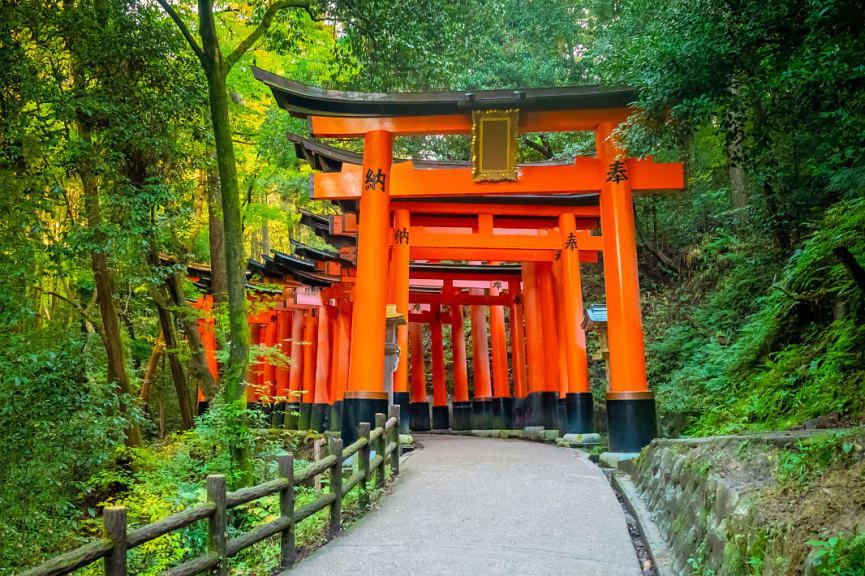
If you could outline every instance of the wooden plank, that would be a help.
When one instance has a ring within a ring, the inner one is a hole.
[[[339,533],[341,526],[341,508],[343,493],[342,480],[343,448],[342,439],[328,436],[328,452],[337,459],[329,471],[330,491],[334,498],[330,508],[330,515],[328,535],[331,539]]]
[[[343,450],[343,457],[348,458],[352,456],[359,451],[365,446],[368,441],[365,437],[359,437],[355,442],[351,444]]]
[[[159,521],[142,527],[129,532],[127,540],[127,546],[130,549],[174,531],[184,528],[204,519],[208,518],[212,515],[216,508],[215,504],[211,502],[206,503],[190,508]]]
[[[112,548],[106,555],[104,559],[104,568],[105,576],[127,576],[127,512],[125,507],[119,506],[104,507],[103,518],[104,536],[112,541]]]
[[[364,470],[357,470],[348,478],[343,486],[343,493],[348,494],[352,489],[363,481],[364,477]]]
[[[389,412],[390,418],[388,422],[394,422],[394,424],[391,428],[389,442],[396,445],[394,449],[390,452],[391,456],[391,469],[394,477],[399,475],[399,460],[401,453],[399,437],[399,428],[398,423],[400,420],[400,406],[394,405],[389,407]],[[386,454],[388,451],[386,446],[386,448]]]
[[[209,570],[220,564],[224,564],[220,555],[215,552],[208,552],[207,554],[186,562],[162,573],[162,576],[194,576]]]
[[[361,491],[359,499],[361,505],[364,509],[368,508],[370,501],[367,485],[370,480],[371,431],[369,422],[363,422],[358,425],[358,438],[365,441],[358,454],[358,464],[359,470],[363,475],[361,483]]]
[[[226,530],[227,526],[226,480],[224,475],[208,475],[207,480],[207,500],[215,506],[214,512],[210,517],[208,527],[208,556],[215,555],[217,562],[213,564],[208,564],[205,569],[216,566],[215,572],[217,576],[227,576]],[[181,571],[173,576],[179,576],[186,573]],[[176,568],[180,570],[183,565]],[[190,572],[195,575],[198,572]]]
[[[332,455],[323,458],[317,463],[306,467],[295,475],[295,483],[296,485],[306,481],[328,470],[333,465],[336,460]]]
[[[74,571],[104,557],[112,548],[112,542],[107,539],[100,539],[49,560],[42,564],[19,574],[18,576],[61,576]]]
[[[286,570],[295,564],[297,554],[296,549],[296,537],[294,513],[295,500],[294,493],[294,463],[292,454],[278,456],[278,470],[279,476],[287,481],[286,487],[279,492],[280,504],[280,516],[288,520],[288,527],[282,531],[280,542],[280,570]]]
[[[312,502],[300,507],[295,510],[295,524],[299,523],[310,516],[330,505],[334,497],[333,493],[326,493]]]
[[[290,520],[285,517],[281,517],[271,522],[258,526],[226,542],[226,555],[229,557],[233,556],[240,551],[286,530],[291,524]]]
[[[395,136],[443,134],[469,134],[472,130],[471,115],[467,113],[435,116],[413,116],[372,118],[366,117],[337,117],[309,116],[311,136],[322,138],[360,138],[367,132],[374,130],[382,130],[390,132]],[[525,110],[520,113],[519,124],[521,132],[553,132],[594,131],[600,123],[607,122],[622,123],[632,110],[625,108],[608,108],[592,110],[561,110],[553,111]]]
[[[262,498],[279,492],[285,488],[286,479],[282,478],[278,478],[259,485],[243,488],[227,494],[226,499],[227,508],[233,508]]]
[[[577,157],[573,165],[553,166],[524,166],[519,169],[518,180],[498,182],[475,182],[472,178],[472,169],[446,169],[416,170],[411,161],[393,165],[391,173],[390,198],[410,198],[420,200],[424,198],[514,195],[545,195],[591,193],[600,193],[605,180],[608,167],[593,157]],[[684,186],[683,165],[679,163],[656,164],[649,160],[626,159],[625,168],[633,191],[681,190]],[[342,172],[326,173],[314,173],[313,178],[313,197],[318,200],[355,199],[360,197],[362,185],[362,167],[353,165],[343,165]]]
[[[383,488],[386,480],[385,460],[385,452],[387,439],[386,434],[386,416],[381,413],[376,413],[375,418],[376,432],[378,432],[375,446],[376,456],[373,460],[374,464],[373,466],[376,471],[375,487],[379,489]],[[380,458],[380,462],[377,460]]]

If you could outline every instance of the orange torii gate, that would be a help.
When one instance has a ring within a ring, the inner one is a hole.
[[[418,257],[430,258],[477,257],[483,258],[510,257],[517,261],[550,262],[560,257],[561,235],[562,221],[574,216],[577,229],[573,240],[579,239],[579,261],[597,261],[598,237],[589,236],[589,230],[598,228],[599,207],[597,194],[548,197],[522,195],[473,197],[467,203],[458,197],[425,198],[420,201],[391,201],[392,221],[409,210],[409,226],[400,228],[395,223],[391,252],[389,301],[394,302],[393,286],[399,271],[405,274],[407,251],[414,262],[411,266],[411,278],[418,278]],[[558,414],[551,407],[544,425],[555,428],[557,415],[561,432],[591,432],[593,411],[588,386],[584,334],[577,326],[577,354],[573,355],[576,377],[568,378],[566,349],[555,340],[558,330],[542,332],[550,342],[545,347],[560,350],[558,366],[545,371],[543,390],[559,391]],[[492,306],[491,323],[494,393],[492,398],[477,393],[471,403],[454,403],[456,427],[487,428],[496,422],[511,421],[513,398],[500,398],[506,383],[507,359],[503,344],[506,339],[502,306]],[[356,258],[357,216],[356,200],[344,200],[338,202],[348,213],[325,218],[307,213],[303,216],[316,233],[330,243],[342,246],[340,251],[349,259]],[[312,166],[327,171],[340,171],[345,164],[357,164],[363,160],[359,155],[289,133],[289,140],[294,141],[298,157],[305,157]],[[403,406],[405,432],[418,429],[415,424],[426,421],[425,407],[409,393],[406,354],[400,357],[394,384],[394,403]],[[483,392],[488,388],[489,362],[474,361],[474,371]],[[466,162],[424,161],[417,163],[426,169],[470,167]],[[516,308],[511,308],[512,330],[522,334],[522,316]],[[479,329],[486,334],[486,325],[475,304],[471,310]],[[400,334],[399,345],[404,350],[408,349],[410,327]],[[523,413],[524,394],[516,398],[516,412]],[[514,351],[513,358],[522,362],[525,354],[522,347]],[[477,329],[473,333],[473,348],[486,342],[475,337]],[[397,309],[404,313],[405,302],[396,298]],[[533,363],[540,365],[544,359],[534,356]],[[548,163],[544,166],[562,166],[562,162]],[[414,376],[413,366],[412,384],[420,382]],[[476,353],[489,354],[477,348]],[[577,300],[580,291],[576,283]]]
[[[253,68],[255,76],[271,88],[279,105],[297,116],[308,117],[313,137],[364,138],[363,164],[359,169],[344,164],[340,172],[315,174],[313,190],[316,199],[357,199],[359,204],[357,264],[352,327],[364,330],[352,337],[348,387],[344,402],[343,437],[350,442],[358,423],[386,410],[387,396],[382,390],[385,313],[388,297],[381,280],[404,275],[389,260],[390,239],[407,225],[411,216],[394,214],[394,230],[391,226],[391,198],[460,197],[525,194],[550,195],[581,193],[598,193],[609,329],[611,391],[606,395],[611,451],[632,451],[646,444],[656,433],[654,398],[647,386],[641,320],[632,199],[632,192],[682,188],[682,166],[626,158],[613,140],[613,131],[631,113],[627,105],[635,96],[627,88],[609,89],[588,86],[518,90],[400,94],[367,94],[320,90]],[[393,163],[392,145],[396,135],[474,134],[476,156],[472,168],[416,169],[412,162]],[[522,132],[589,131],[596,133],[596,157],[579,157],[568,166],[516,166],[516,135]],[[579,244],[574,223],[563,214],[558,236],[562,265],[560,293],[565,312],[561,332],[565,347],[564,366],[570,362],[578,321],[575,286]],[[546,268],[502,245],[490,255],[454,250],[453,258],[527,262],[525,273],[538,273],[537,307],[526,304],[527,329],[541,325],[554,335],[558,329],[544,301],[556,296]],[[529,377],[528,422],[545,426],[554,419],[555,393],[543,387],[530,389],[539,376]],[[394,295],[399,303],[408,288],[398,281]],[[528,316],[544,316],[548,320],[530,322]],[[393,256],[394,261],[408,263],[405,256]],[[394,246],[394,252],[409,248],[407,244]]]

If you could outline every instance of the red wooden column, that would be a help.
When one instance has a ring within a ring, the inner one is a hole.
[[[342,431],[343,400],[348,380],[348,373],[350,346],[350,333],[351,305],[348,300],[344,299],[338,301],[338,313],[335,323],[333,338],[334,343],[331,379],[333,383],[331,401],[332,405],[330,425],[330,429],[334,431]]]
[[[561,253],[561,284],[564,328],[565,332],[564,343],[567,352],[568,392],[566,399],[567,413],[567,433],[593,433],[593,403],[589,386],[585,332],[582,327],[583,307],[578,244],[576,240],[576,221],[573,214],[562,214],[559,218],[559,227],[563,242]]]
[[[558,353],[557,360],[558,389],[557,410],[558,427],[560,434],[564,435],[567,431],[567,407],[566,400],[569,382],[567,352],[564,340],[565,336],[563,296],[561,288],[561,277],[562,273],[560,261],[553,261],[552,266],[553,288],[555,296],[553,302],[555,316],[557,349]]]
[[[290,353],[291,365],[289,375],[289,392],[286,410],[286,427],[293,430],[298,428],[298,412],[300,407],[303,376],[302,366],[303,362],[303,344],[305,317],[308,312],[298,308],[293,315],[291,327],[291,336]]]
[[[410,430],[415,431],[428,431],[430,427],[430,407],[427,399],[426,384],[426,369],[423,344],[422,324],[411,322],[408,327],[411,356],[411,402],[409,406],[410,412]]]
[[[560,391],[559,348],[556,313],[556,306],[552,266],[550,262],[541,262],[536,264],[538,287],[538,297],[542,323],[543,344],[546,356],[544,365],[545,373],[543,398],[544,406],[544,420],[543,425],[545,429],[558,429],[558,415],[557,408]]]
[[[281,363],[276,368],[275,403],[272,422],[275,427],[285,427],[286,406],[289,392],[290,374],[290,367]],[[276,310],[277,318],[276,341],[275,345],[283,356],[288,359],[289,354],[292,323],[292,311],[285,309]]]
[[[430,324],[431,346],[431,353],[433,385],[432,429],[448,429],[450,420],[448,411],[444,359],[444,352],[441,313],[441,309],[439,305],[433,305],[433,311],[436,317]]]
[[[523,319],[523,305],[515,300],[510,307],[511,355],[511,367],[514,381],[513,416],[513,428],[520,428],[524,426],[523,416],[525,411],[525,404],[527,393],[526,381],[525,338]]]
[[[260,400],[264,406],[273,406],[274,402],[276,378],[276,365],[268,359],[263,365],[263,374]],[[260,347],[264,348],[272,348],[276,345],[277,339],[277,311],[271,310],[264,315],[265,321],[262,330]]]
[[[473,357],[474,391],[473,406],[473,425],[475,429],[490,429],[492,418],[492,395],[489,346],[486,312],[486,306],[473,304],[470,308],[471,314]],[[478,296],[485,296],[483,289],[471,289],[470,294]]]
[[[547,392],[546,355],[541,305],[538,284],[537,272],[538,264],[527,262],[522,265],[525,323],[525,333],[528,367],[528,391],[524,414],[524,424],[528,426],[545,426],[554,421],[556,394]],[[551,430],[556,426],[550,425]]]
[[[607,395],[607,409],[610,439],[610,450],[614,452],[628,452],[637,451],[649,443],[656,433],[656,421],[654,395],[647,386],[639,291],[638,270],[631,186],[628,172],[629,162],[613,141],[611,135],[616,126],[610,123],[599,124],[596,134],[597,157],[600,161],[604,181],[600,196],[600,205],[610,358],[611,391]]]
[[[335,413],[334,409],[336,405],[337,396],[340,349],[339,330],[338,324],[341,313],[340,303],[338,298],[330,310],[330,364],[328,382],[328,396],[330,408],[329,412],[327,416],[328,430],[337,432],[341,432],[341,427],[334,427],[335,419],[339,422],[340,418]]]
[[[214,320],[212,312],[213,306],[212,296],[208,294],[198,300],[192,305],[202,311],[202,316],[198,318],[197,324],[205,354],[206,362],[215,384],[218,382],[218,365],[216,357],[217,344],[214,326]],[[209,404],[200,388],[197,391],[198,397],[197,413],[201,415],[207,408]]]
[[[316,310],[309,310],[304,322],[303,351],[303,357],[302,366],[303,370],[302,389],[299,423],[299,429],[304,430],[310,429],[312,405],[314,401],[315,375],[316,369],[316,343],[317,315]]]
[[[451,425],[454,430],[472,429],[472,405],[469,399],[465,337],[463,323],[463,314],[462,305],[455,304],[451,306],[452,321],[451,325],[454,383],[454,391],[452,405],[452,420]]]
[[[362,422],[374,423],[375,413],[387,413],[388,397],[383,389],[388,267],[389,195],[393,137],[389,132],[377,130],[365,134],[359,207],[357,267],[352,318],[352,334],[348,389],[344,396],[342,436],[345,446],[355,441],[358,424]]]
[[[393,212],[393,246],[391,250],[390,275],[391,285],[391,302],[396,305],[397,312],[408,319],[409,309],[409,287],[410,253],[409,239],[410,215],[408,210],[396,208]],[[408,383],[409,329],[408,324],[397,325],[397,342],[400,349],[399,362],[394,374],[393,389],[393,403],[400,406],[401,427],[402,433],[408,433],[410,408],[409,404],[413,401],[410,397]]]
[[[261,356],[257,356],[251,365],[249,371],[250,383],[245,387],[247,407],[251,409],[258,409],[261,405],[261,395],[264,384],[264,361]],[[263,337],[266,327],[265,323],[258,321],[257,316],[250,316],[249,329],[250,327],[250,347],[253,349],[260,349]]]
[[[504,307],[500,305],[489,306],[490,312],[490,337],[492,353],[492,376],[493,382],[492,429],[512,429],[512,421],[513,401],[511,396],[508,369],[507,335],[506,335]],[[491,296],[497,296],[501,293],[499,281],[492,281],[489,291]]]
[[[318,307],[317,328],[317,342],[315,360],[315,383],[313,399],[313,403],[311,407],[309,428],[323,433],[326,428],[326,419],[329,415],[330,407],[328,390],[330,369],[330,309],[326,304]]]

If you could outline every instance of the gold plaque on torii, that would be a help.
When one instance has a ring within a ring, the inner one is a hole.
[[[519,132],[518,122],[519,110],[474,110],[472,114],[472,171],[473,181],[517,181],[517,151]]]

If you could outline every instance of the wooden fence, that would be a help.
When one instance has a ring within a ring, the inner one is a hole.
[[[228,575],[227,559],[242,550],[280,533],[280,570],[289,569],[296,560],[295,529],[298,523],[326,507],[331,507],[327,534],[332,537],[341,529],[341,499],[356,486],[361,486],[361,503],[365,506],[369,504],[367,485],[375,471],[375,488],[384,487],[386,464],[390,465],[394,477],[399,474],[399,406],[391,406],[389,419],[383,414],[376,414],[374,430],[366,422],[358,426],[358,440],[343,449],[342,439],[330,437],[328,443],[328,456],[298,472],[294,472],[293,455],[288,454],[277,457],[279,478],[265,483],[227,493],[224,475],[207,476],[207,502],[156,522],[128,532],[126,507],[118,506],[104,508],[104,537],[70,552],[54,558],[35,568],[23,572],[18,576],[58,576],[67,574],[103,558],[105,576],[127,576],[127,550],[203,520],[208,519],[208,541],[206,553],[164,572],[162,576],[192,576],[212,570],[219,576]],[[280,517],[228,540],[226,535],[227,510],[275,494],[279,494]],[[294,490],[295,485],[326,472],[329,476],[329,492],[295,509]],[[343,475],[343,461],[357,453],[360,467],[344,480]],[[377,453],[370,460],[371,449]]]

